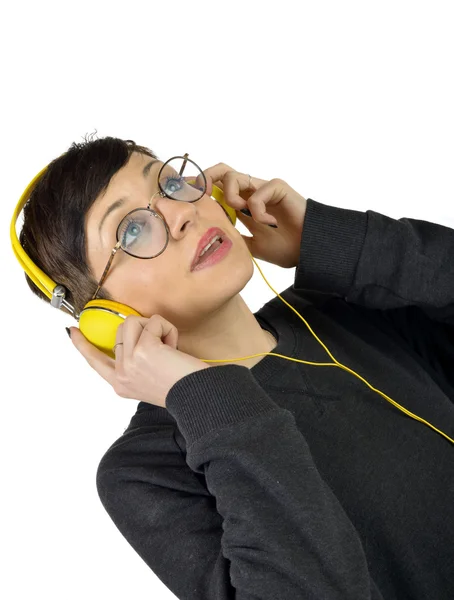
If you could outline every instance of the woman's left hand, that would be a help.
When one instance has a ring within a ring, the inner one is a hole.
[[[205,369],[211,366],[193,356],[177,350],[178,330],[174,325],[156,313],[149,318],[130,315],[118,327],[116,334],[116,343],[123,342],[115,348],[115,359],[111,358],[88,341],[77,327],[70,328],[72,342],[94,370],[109,383],[120,397],[134,399],[165,408],[167,395],[174,384],[183,377],[196,371]]]
[[[211,194],[213,184],[223,190],[225,202],[237,211],[237,217],[251,233],[252,237],[242,235],[245,242],[252,256],[284,268],[297,267],[299,262],[301,240],[307,204],[307,200],[299,194],[284,181],[277,178],[267,181],[238,172],[222,162],[203,171],[207,180],[207,194]],[[253,217],[244,216],[240,211],[247,208]],[[270,228],[267,224],[276,224],[278,228]]]

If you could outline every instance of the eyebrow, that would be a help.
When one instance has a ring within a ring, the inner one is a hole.
[[[101,229],[104,223],[104,222],[111,213],[122,206],[123,206],[126,201],[126,198],[120,198],[108,207],[106,211],[99,224],[98,229],[99,237],[101,234]],[[157,159],[153,159],[147,163],[144,167],[142,171],[144,178],[148,176],[151,168],[155,163],[160,161]]]

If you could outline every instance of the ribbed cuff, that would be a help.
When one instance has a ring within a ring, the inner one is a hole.
[[[309,289],[331,293],[337,293],[343,296],[347,295],[352,285],[366,235],[368,216],[365,212],[329,206],[308,198],[300,249],[300,259],[295,276],[295,289]]]
[[[232,365],[228,364],[198,371],[187,375],[175,383],[169,391],[166,400],[166,408],[176,421],[178,428],[185,439],[187,447],[211,431],[222,428],[250,417],[274,410],[282,410],[267,394],[252,375],[248,368],[238,365]]]

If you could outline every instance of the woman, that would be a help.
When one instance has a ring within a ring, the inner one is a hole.
[[[94,294],[132,306],[142,317],[128,317],[118,329],[114,360],[90,344],[77,328],[71,328],[71,340],[91,365],[121,396],[141,400],[127,430],[106,452],[98,466],[97,487],[104,506],[121,533],[153,571],[178,598],[204,599],[251,598],[395,599],[452,598],[454,593],[453,498],[454,374],[454,231],[440,225],[408,218],[395,220],[376,212],[341,209],[303,198],[282,180],[265,181],[239,173],[222,163],[204,171],[207,189],[196,202],[178,202],[157,192],[162,164],[150,150],[117,139],[107,138],[72,146],[67,154],[53,162],[26,206],[21,242],[37,265],[72,292],[69,298],[78,313]],[[336,359],[448,436],[405,414],[351,373],[314,365],[328,363],[326,352],[299,316],[276,297],[253,315],[239,295],[254,272],[249,253],[284,267],[296,266],[295,283],[281,295],[305,318]],[[119,251],[105,275],[106,266],[119,234],[126,234],[125,245],[140,231],[125,218],[133,210],[150,206],[168,225],[168,245],[149,261]],[[211,227],[219,227],[231,245],[221,260],[203,268],[193,269],[200,238]],[[242,237],[209,194],[213,184],[224,187],[225,199],[254,236]],[[120,198],[124,201],[104,219],[107,209]],[[248,207],[253,217],[240,215]]]

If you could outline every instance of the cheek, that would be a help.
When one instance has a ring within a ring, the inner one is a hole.
[[[229,224],[231,224],[234,228],[234,225],[230,217],[230,216],[222,205],[219,205],[220,209],[221,208],[225,215],[228,220]]]
[[[124,265],[120,286],[127,287],[132,290],[137,294],[137,298],[144,297],[158,299],[163,299],[164,303],[169,294],[173,295],[178,287],[178,281],[181,280],[181,274],[182,266],[179,259],[171,259],[170,254],[165,258],[164,253],[161,261],[159,257],[148,260],[133,259],[128,265]]]
[[[153,268],[142,266],[130,271],[127,277],[122,283],[120,292],[124,303],[132,307],[145,317],[149,318],[154,314],[159,314],[173,323],[181,314],[184,307],[184,299],[189,295],[185,292],[187,285],[181,275],[181,268],[177,260],[172,267],[168,262],[159,266],[153,265]]]
[[[85,252],[87,264],[95,280],[99,280],[107,264],[110,255],[97,241],[93,243],[89,237],[85,237]]]

